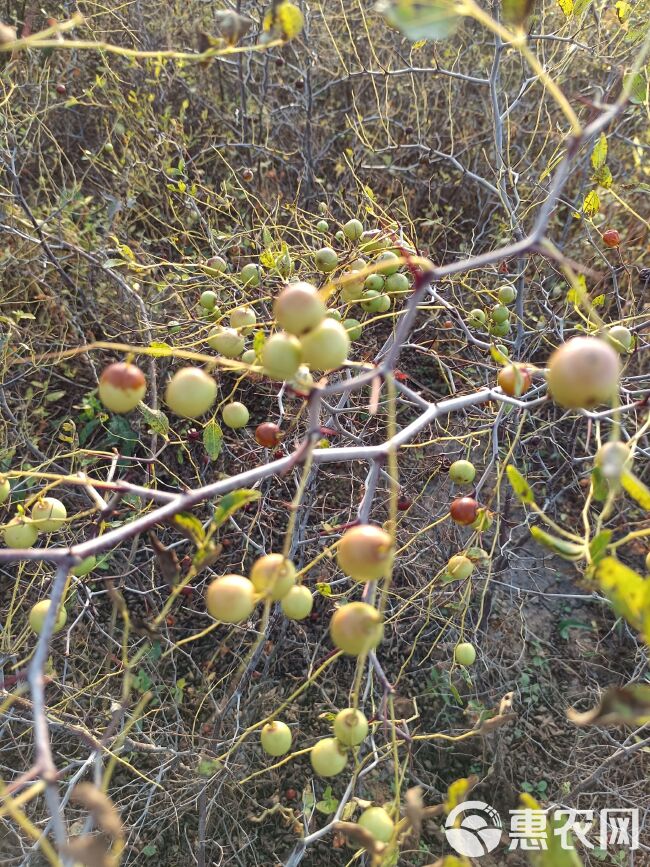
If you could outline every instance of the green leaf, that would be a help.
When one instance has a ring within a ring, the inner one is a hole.
[[[593,498],[600,503],[605,500],[609,492],[609,487],[600,467],[595,466],[592,471],[591,477]]]
[[[592,299],[592,307],[598,308],[604,306],[606,298],[605,294],[600,294]]]
[[[520,26],[524,24],[532,12],[535,4],[535,0],[502,0],[503,19],[509,24]]]
[[[224,524],[234,513],[246,505],[259,499],[260,495],[259,491],[247,489],[241,489],[226,494],[216,505],[211,524],[213,530],[218,528]]]
[[[566,819],[556,818],[554,813],[549,812],[544,834],[540,841],[544,844],[542,851],[529,853],[529,863],[535,867],[583,867],[583,863],[574,847],[570,834],[560,836],[559,829],[566,824]],[[522,807],[527,810],[544,812],[540,804],[531,794],[521,793],[520,800]],[[565,845],[565,838],[568,843],[568,849]]]
[[[104,270],[109,270],[120,267],[128,265],[128,263],[122,259],[118,258],[113,258],[105,261],[102,266]]]
[[[604,556],[613,534],[611,530],[603,530],[592,539],[589,546],[590,559],[595,566]]]
[[[593,217],[600,210],[600,200],[596,190],[592,190],[585,196],[582,207],[583,213],[589,217]]]
[[[531,488],[524,476],[512,465],[508,465],[506,471],[510,484],[516,496],[522,504],[530,504],[536,502]]]
[[[623,79],[623,84],[624,88],[629,89],[629,102],[635,105],[643,105],[646,101],[647,88],[645,76],[641,73],[632,74],[628,72]]]
[[[573,561],[581,559],[584,555],[584,549],[582,545],[570,542],[551,535],[540,528],[536,526],[531,526],[530,531],[534,539],[557,554],[565,559]]]
[[[202,759],[199,763],[197,768],[198,772],[201,776],[210,777],[222,769],[222,763],[215,759]]]
[[[591,161],[592,167],[596,170],[601,169],[606,163],[608,151],[608,146],[606,136],[601,132],[599,139],[595,144],[591,156]]]
[[[592,182],[599,184],[602,188],[608,189],[612,186],[613,178],[611,171],[607,165],[604,165],[597,170],[596,170],[592,176]]]
[[[219,456],[222,450],[223,438],[223,433],[219,424],[214,419],[207,423],[203,430],[203,445],[210,459],[215,461]]]
[[[324,597],[328,597],[332,595],[332,591],[331,587],[328,583],[324,582],[316,582],[316,588],[317,592]]]
[[[162,411],[152,409],[141,402],[138,406],[138,408],[147,424],[152,432],[167,438],[169,431],[169,421],[167,417]]]
[[[202,544],[205,538],[205,531],[201,522],[197,517],[187,512],[182,512],[172,517],[172,522],[177,529],[197,547]]]
[[[337,798],[333,797],[331,786],[328,786],[324,791],[322,800],[318,801],[315,805],[316,810],[325,815],[329,815],[335,812],[338,806],[339,802]]]
[[[459,23],[459,16],[453,0],[380,0],[376,7],[389,23],[398,30],[408,39],[412,41],[427,40],[441,40],[447,38],[455,32]]]
[[[496,345],[492,344],[490,347],[490,353],[494,361],[501,366],[505,366],[510,364],[510,360],[498,349]]]

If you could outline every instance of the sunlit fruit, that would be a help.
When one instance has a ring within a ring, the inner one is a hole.
[[[355,746],[359,744],[364,740],[368,733],[369,728],[367,719],[363,713],[357,709],[353,708],[347,708],[340,711],[336,716],[333,725],[334,734],[341,744],[348,746]]]
[[[338,263],[338,254],[330,247],[323,247],[315,253],[315,264],[317,269],[323,273],[329,273],[337,267]]]
[[[216,381],[200,368],[192,367],[185,367],[176,372],[168,383],[165,394],[165,402],[174,413],[185,418],[197,418],[210,410],[216,399],[218,389]]]
[[[261,744],[264,751],[271,756],[278,757],[284,755],[289,752],[292,742],[292,737],[290,728],[283,722],[276,720],[265,724],[261,731]]]
[[[217,352],[227,358],[237,358],[242,354],[245,344],[245,340],[243,336],[233,328],[228,328],[218,327],[212,330],[207,339],[209,346]]]
[[[289,381],[290,385],[297,391],[306,393],[310,391],[314,384],[314,379],[307,365],[300,365],[293,377]]]
[[[511,364],[502,368],[497,375],[497,382],[503,393],[512,397],[519,397],[530,389],[532,382],[530,374],[526,368],[520,365]]]
[[[561,406],[570,409],[584,408],[588,409],[611,400],[617,391],[620,373],[620,361],[617,353],[611,345],[604,341],[593,337],[580,336],[573,338],[556,349],[549,360],[549,369],[547,375],[547,382],[552,399]]]
[[[477,517],[479,506],[476,500],[470,497],[461,497],[453,500],[450,506],[450,516],[455,522],[464,525],[470,525]]]
[[[364,282],[364,288],[371,291],[380,292],[383,290],[387,279],[380,274],[374,273],[369,275],[366,278]]]
[[[335,234],[335,239],[336,239],[338,243],[343,244],[346,239],[344,234],[342,230],[338,230]]]
[[[230,574],[215,579],[208,586],[206,593],[206,607],[208,612],[214,619],[226,623],[237,623],[247,619],[255,608],[255,589],[251,581],[242,576]]]
[[[374,839],[380,842],[387,843],[391,840],[394,830],[394,823],[392,819],[384,809],[380,807],[368,807],[361,815],[358,821],[358,825],[370,833]]]
[[[348,759],[347,753],[335,738],[326,738],[317,742],[312,749],[310,753],[310,759],[312,767],[316,774],[322,777],[329,777],[334,776],[340,773],[345,769]]]
[[[227,269],[227,263],[225,259],[219,255],[215,255],[206,261],[206,266],[210,269],[218,274],[225,273]]]
[[[498,290],[498,299],[501,304],[510,304],[515,301],[517,293],[515,287],[507,284],[502,286]]]
[[[501,304],[497,304],[492,308],[491,313],[491,317],[493,321],[498,324],[506,322],[510,317],[510,312],[508,308]]]
[[[471,574],[475,566],[469,558],[458,553],[450,558],[447,565],[447,575],[450,580],[466,580]]]
[[[386,278],[385,287],[385,292],[396,293],[404,293],[410,289],[410,282],[407,274],[401,272],[397,272],[392,274]]]
[[[222,407],[222,418],[225,425],[232,429],[240,429],[246,426],[250,417],[249,411],[243,403],[239,402],[232,402]]]
[[[470,311],[468,318],[468,326],[478,329],[484,327],[486,323],[486,315],[484,311],[478,308],[475,308]]]
[[[321,220],[316,223],[316,228],[319,232],[324,233],[328,231],[329,229],[329,223],[325,220]]]
[[[385,276],[389,276],[396,273],[401,266],[401,263],[399,257],[391,251],[384,251],[376,259],[375,264],[380,266],[377,272]]]
[[[607,247],[611,248],[615,248],[619,246],[621,241],[619,232],[614,229],[608,229],[602,234],[602,238],[603,242]]]
[[[77,577],[83,577],[91,573],[95,568],[97,564],[97,557],[94,555],[90,555],[82,560],[79,564],[71,569],[71,574]]]
[[[281,381],[288,380],[297,372],[301,361],[302,347],[300,342],[295,336],[282,332],[273,335],[263,344],[261,355],[261,360],[266,375],[273,379]]]
[[[331,319],[326,318],[313,330],[304,335],[301,340],[302,360],[308,364],[312,370],[329,370],[340,367],[346,361],[350,346],[350,338],[342,324]]]
[[[99,380],[98,395],[103,405],[112,412],[122,414],[130,412],[143,400],[146,392],[146,382],[144,374],[137,366],[127,362],[118,362],[110,365],[103,370]]]
[[[370,313],[383,313],[388,311],[391,306],[391,301],[390,296],[369,290],[364,293],[364,296],[361,301],[361,306],[364,311]]]
[[[251,568],[250,579],[257,593],[264,596],[268,596],[274,601],[282,600],[295,584],[296,572],[293,562],[279,553],[273,553],[258,558]]]
[[[211,290],[207,290],[201,293],[199,300],[200,305],[205,309],[210,311],[214,309],[217,303],[218,298],[215,292]]]
[[[363,257],[359,257],[352,261],[349,266],[351,271],[363,271],[367,266],[367,261]]]
[[[266,448],[273,448],[278,445],[281,439],[281,432],[279,427],[277,424],[270,422],[264,422],[257,426],[255,433],[255,438],[258,444]]]
[[[380,527],[369,524],[363,524],[348,529],[343,535],[337,547],[337,557],[338,563],[343,572],[354,580],[361,582],[374,580],[384,576],[389,572],[392,562],[393,553],[391,536]]]
[[[245,335],[251,332],[257,321],[257,317],[255,311],[252,307],[238,307],[231,312],[229,319],[230,327]]]
[[[326,314],[327,318],[331,318],[337,321],[342,321],[342,316],[339,310],[335,309],[329,309]]]
[[[383,249],[390,244],[390,240],[386,233],[383,230],[376,229],[364,231],[360,240],[362,252],[367,253],[376,252]]]
[[[28,618],[29,624],[33,632],[40,635],[42,631],[47,616],[51,606],[51,601],[48,598],[35,604],[31,609]],[[62,604],[57,613],[53,631],[55,633],[63,629],[67,620],[67,612]]]
[[[363,602],[355,601],[346,604],[335,610],[330,622],[330,635],[334,645],[348,655],[358,656],[374,649],[381,642],[383,635],[383,623],[381,615],[373,606]]]
[[[359,240],[362,236],[364,231],[362,223],[357,219],[350,219],[343,225],[342,230],[347,239],[353,241]]]
[[[313,285],[305,282],[297,282],[287,285],[276,299],[273,308],[275,317],[279,325],[286,331],[295,335],[300,335],[315,328],[324,318],[326,311],[326,307],[317,290]]]
[[[239,274],[239,278],[244,285],[248,287],[254,288],[259,286],[261,282],[261,270],[259,266],[253,263],[247,263],[241,270]]]
[[[5,545],[10,548],[30,548],[35,543],[38,536],[38,529],[28,518],[16,517],[9,522],[5,527],[3,531],[3,537]]]
[[[627,327],[620,325],[610,327],[605,335],[606,339],[613,347],[616,351],[622,354],[627,352],[632,348],[633,337],[632,333]]]
[[[364,282],[360,279],[350,279],[350,274],[354,272],[348,272],[342,276],[347,279],[342,286],[340,292],[341,300],[346,303],[353,303],[360,300],[363,296],[365,291]]]
[[[360,322],[354,318],[344,319],[342,324],[348,334],[351,341],[356,341],[361,337],[362,331],[362,326]]]
[[[476,470],[473,464],[467,460],[457,460],[452,463],[449,469],[449,477],[452,482],[456,484],[470,484],[474,479],[476,475]]]
[[[32,506],[30,515],[36,527],[39,532],[53,532],[58,530],[65,522],[67,515],[67,511],[63,503],[59,500],[53,497],[42,497]]]
[[[241,357],[241,361],[247,364],[255,364],[257,361],[257,354],[254,349],[249,349],[243,352]]]
[[[604,477],[610,481],[618,481],[625,469],[631,469],[632,463],[632,454],[629,446],[622,442],[607,442],[599,448],[595,457],[595,465],[600,468]]]
[[[281,608],[286,617],[293,620],[301,620],[307,617],[311,613],[313,606],[313,598],[309,589],[303,585],[294,585],[281,600]]]
[[[7,501],[11,492],[11,486],[9,481],[5,476],[0,476],[0,505]]]
[[[464,666],[470,666],[476,661],[476,652],[474,646],[468,642],[464,642],[459,644],[455,647],[454,654],[454,658],[457,663]]]

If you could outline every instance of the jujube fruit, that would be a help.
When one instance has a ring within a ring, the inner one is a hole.
[[[281,432],[279,427],[277,424],[270,422],[264,422],[257,426],[255,433],[255,438],[258,444],[266,448],[273,448],[281,441]]]
[[[309,589],[303,585],[294,585],[281,600],[281,607],[283,612],[289,619],[296,620],[301,620],[307,617],[311,613],[313,606],[313,598]]]
[[[227,328],[219,327],[212,330],[208,336],[207,341],[210,347],[222,355],[227,358],[238,358],[243,351],[245,344],[245,339],[239,332],[232,328]]]
[[[82,560],[79,564],[71,569],[71,574],[77,577],[83,577],[91,573],[95,568],[97,564],[97,557],[94,555],[90,555]]]
[[[317,290],[313,285],[305,282],[297,282],[287,285],[276,299],[273,308],[275,317],[279,325],[286,331],[295,335],[300,335],[315,328],[323,319],[326,313],[326,307]]]
[[[337,253],[330,247],[324,247],[315,253],[315,264],[317,269],[323,273],[329,273],[337,267],[339,261]]]
[[[137,366],[127,362],[118,362],[110,365],[103,370],[99,380],[98,395],[103,405],[112,412],[122,414],[130,412],[142,401],[146,393],[146,380],[144,374]]]
[[[271,336],[262,346],[261,359],[265,374],[275,380],[282,381],[290,379],[297,371],[300,365],[302,350],[301,344],[295,336],[283,332],[279,332]]]
[[[63,503],[59,500],[53,497],[41,497],[33,506],[30,513],[31,518],[39,532],[52,532],[56,531],[64,524],[67,517],[67,511]]]
[[[524,366],[510,364],[502,368],[497,375],[497,382],[504,394],[513,397],[519,397],[530,389],[532,382],[530,374]]]
[[[215,308],[218,299],[216,293],[211,290],[205,290],[201,295],[199,299],[199,304],[205,309],[211,311]]]
[[[259,266],[253,263],[247,263],[241,270],[239,274],[239,278],[244,285],[248,287],[254,288],[259,286],[261,281],[261,270]]]
[[[476,661],[476,652],[474,646],[470,643],[464,642],[457,645],[454,651],[454,658],[457,663],[466,667],[470,666]]]
[[[595,456],[595,465],[600,468],[605,478],[611,481],[619,481],[624,469],[630,469],[632,465],[632,455],[629,446],[622,442],[608,442],[601,446]]]
[[[45,621],[51,606],[51,601],[48,598],[35,604],[31,609],[28,618],[30,626],[33,632],[40,635],[42,631]],[[57,613],[55,623],[53,629],[53,633],[59,632],[64,627],[67,620],[67,613],[65,608],[61,605]]]
[[[296,571],[293,562],[277,552],[259,557],[251,568],[250,580],[258,594],[269,597],[274,601],[282,600],[294,585],[296,578]]]
[[[372,835],[375,840],[385,843],[390,842],[394,831],[394,823],[392,819],[384,809],[380,807],[369,807],[359,817],[358,824]]]
[[[470,497],[461,497],[453,500],[450,506],[450,516],[455,522],[464,525],[470,525],[477,517],[479,506],[476,500]]]
[[[338,563],[343,572],[357,582],[363,582],[377,579],[386,575],[391,568],[393,552],[391,536],[381,528],[374,525],[367,524],[353,527],[347,530],[343,535],[337,547],[337,557]]]
[[[185,418],[197,418],[210,410],[216,399],[218,389],[215,380],[200,368],[192,367],[185,367],[176,372],[168,383],[165,394],[165,402],[174,413]]]
[[[516,290],[513,286],[509,285],[504,285],[499,288],[498,293],[498,299],[501,304],[509,304],[515,301],[517,295]]]
[[[379,255],[375,261],[375,264],[380,266],[377,272],[385,276],[389,276],[396,273],[401,266],[401,262],[398,256],[391,251],[384,251]]]
[[[252,307],[240,307],[234,309],[231,313],[229,319],[230,327],[242,334],[248,334],[256,324],[257,318],[255,311]]]
[[[359,240],[363,234],[363,224],[357,219],[350,219],[343,225],[342,230],[347,239],[353,241]]]
[[[342,324],[348,334],[351,341],[356,341],[361,337],[362,331],[362,326],[360,322],[354,318],[344,319]]]
[[[250,417],[247,407],[242,402],[232,402],[222,407],[222,418],[225,425],[232,429],[240,429],[246,426]]]
[[[383,290],[387,280],[380,274],[374,273],[369,275],[366,278],[363,285],[365,290],[380,292]]]
[[[330,621],[330,635],[334,645],[348,655],[357,656],[367,653],[379,644],[383,636],[383,621],[379,611],[367,603],[355,601],[346,604],[335,610]]]
[[[11,486],[9,481],[5,476],[0,476],[0,505],[7,501],[10,495],[11,491]]]
[[[619,246],[621,241],[619,232],[614,229],[608,229],[603,233],[602,238],[603,242],[607,247],[611,248],[615,248]]]
[[[292,742],[292,737],[290,728],[283,722],[275,720],[264,725],[261,731],[261,743],[262,747],[266,753],[272,756],[277,757],[284,755],[289,752]]]
[[[476,470],[473,464],[467,460],[457,460],[452,463],[449,469],[449,478],[456,484],[470,484],[474,479],[476,475]]]
[[[631,331],[626,327],[622,325],[615,325],[608,329],[605,335],[606,340],[611,344],[616,351],[622,354],[627,352],[631,349],[633,341],[633,336]]]
[[[385,291],[392,293],[406,293],[410,288],[410,282],[407,274],[400,272],[396,272],[386,278],[385,285]]]
[[[353,708],[347,708],[340,711],[336,716],[333,725],[334,733],[339,742],[346,746],[355,746],[359,744],[364,740],[368,733],[369,728],[367,719],[363,713],[357,709]]]
[[[255,608],[255,589],[252,583],[245,577],[231,574],[217,578],[209,584],[206,593],[206,607],[209,614],[215,619],[225,623],[237,623],[247,619]]]
[[[469,558],[463,555],[457,554],[450,558],[447,565],[447,575],[450,580],[465,580],[473,573],[474,565]]]
[[[310,753],[310,759],[313,770],[321,777],[327,777],[334,776],[340,773],[345,769],[348,759],[347,753],[335,738],[326,738],[317,742],[312,749]]]
[[[38,537],[38,530],[32,521],[26,518],[16,517],[9,522],[5,527],[3,531],[3,537],[5,545],[10,548],[29,548],[33,546]]]
[[[330,319],[324,319],[315,329],[309,332],[301,338],[302,360],[308,364],[312,370],[331,370],[339,367],[346,361],[350,346],[350,338],[342,324]]]
[[[611,345],[604,341],[594,337],[580,336],[571,339],[557,348],[549,360],[549,369],[547,375],[547,381],[550,393],[554,401],[564,408],[571,409],[585,408],[589,409],[611,400],[617,391],[620,373],[620,363],[618,354]]]

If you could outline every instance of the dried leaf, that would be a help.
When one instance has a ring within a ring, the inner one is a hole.
[[[570,708],[567,712],[567,716],[570,721],[579,726],[598,725],[618,725],[641,726],[650,724],[650,684],[632,684],[624,687],[614,687],[606,690],[597,706],[586,712],[580,712]]]
[[[122,823],[118,812],[110,798],[96,786],[90,783],[79,783],[73,790],[70,798],[74,803],[78,804],[90,813],[96,825],[100,828],[102,832],[114,839],[121,839],[124,835]]]
[[[154,533],[150,531],[149,536],[150,542],[154,550],[154,554],[158,568],[163,579],[169,587],[175,586],[178,581],[180,574],[180,568],[178,558],[173,550],[169,549],[163,545]]]

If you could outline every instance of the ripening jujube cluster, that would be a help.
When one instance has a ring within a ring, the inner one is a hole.
[[[275,296],[268,324],[262,321],[255,302],[238,303],[227,315],[227,324],[219,309],[219,287],[202,291],[197,304],[214,323],[204,340],[209,348],[231,362],[235,372],[289,384],[299,396],[306,396],[314,386],[314,375],[326,374],[346,364],[352,342],[359,339],[365,326],[348,311],[357,304],[360,316],[389,314],[395,302],[406,299],[412,288],[412,273],[406,264],[411,249],[396,247],[388,232],[366,232],[361,222],[352,218],[334,236],[343,249],[342,253],[327,245],[313,252],[313,265],[327,283],[320,288],[304,279],[292,279],[293,263],[288,252],[278,259],[275,270],[284,283]],[[509,360],[504,346],[496,349],[502,364],[494,386],[511,399],[523,399],[537,377],[545,380],[552,400],[565,409],[590,409],[616,399],[622,356],[633,347],[633,335],[623,326],[613,326],[601,337],[578,336],[559,346],[550,357],[547,371]],[[219,623],[240,624],[250,620],[258,607],[277,603],[288,620],[303,621],[312,613],[313,595],[288,557],[281,553],[268,553],[255,560],[248,575],[226,574],[212,580],[205,591],[206,612]],[[356,584],[390,582],[395,554],[394,532],[369,522],[347,528],[336,545],[337,566]],[[344,655],[363,659],[380,645],[384,634],[383,616],[377,605],[357,599],[335,607],[328,626],[332,645]],[[342,773],[371,730],[365,715],[355,706],[342,709],[333,719],[333,736],[318,740],[310,750],[311,767],[323,778]],[[218,374],[205,368],[186,364],[175,371],[164,386],[164,403],[177,416],[195,420],[213,411],[219,392]],[[56,497],[37,495],[28,513],[20,510],[4,525],[3,538],[7,547],[28,548],[36,543],[40,533],[59,533],[68,520],[66,506]],[[147,398],[147,380],[141,368],[128,359],[108,365],[99,378],[98,397],[109,412],[121,414],[132,412]],[[492,524],[492,513],[477,500],[473,490],[477,472],[471,460],[460,458],[450,465],[448,474],[453,492],[449,507],[449,519],[481,536]],[[469,313],[466,324],[495,338],[508,335],[517,291],[510,284],[499,287],[496,302],[486,311],[476,308]],[[444,583],[469,580],[478,563],[490,557],[481,548],[469,547],[451,556],[439,576]],[[274,718],[260,729],[261,746],[268,755],[279,758],[290,753],[293,739],[289,725]],[[380,842],[389,842],[396,826],[388,810],[370,806],[358,822]],[[250,420],[249,410],[242,401],[231,400],[220,409],[224,425],[234,431],[246,427]],[[274,449],[284,438],[279,425],[269,420],[256,426],[254,440],[265,449]],[[618,475],[629,457],[613,448],[598,454],[606,478]],[[262,286],[265,273],[260,265],[248,263],[235,278],[247,290]],[[453,651],[453,662],[466,668],[476,662],[476,649],[468,642],[459,642]],[[28,617],[34,633],[40,633],[51,603],[46,599],[35,604]],[[206,272],[217,281],[229,270],[226,260],[216,255],[206,263]],[[96,567],[96,557],[89,557],[72,570],[77,578],[89,574]],[[63,629],[68,618],[64,605],[59,606],[53,632]],[[0,505],[11,497],[10,481],[0,477]],[[316,225],[321,234],[330,230],[324,219]],[[181,326],[170,322],[171,334]],[[335,298],[340,306],[327,306]],[[253,346],[246,344],[255,332]]]

